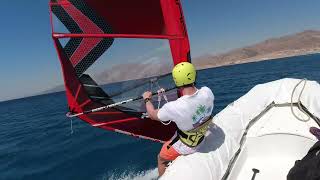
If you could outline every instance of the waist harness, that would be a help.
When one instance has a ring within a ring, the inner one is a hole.
[[[193,129],[187,131],[183,131],[179,129],[177,131],[177,135],[171,142],[167,147],[169,149],[173,144],[179,140],[183,143],[189,147],[195,147],[199,145],[202,142],[209,127],[209,125],[212,121],[212,116],[209,116],[205,122],[204,122],[199,126]]]

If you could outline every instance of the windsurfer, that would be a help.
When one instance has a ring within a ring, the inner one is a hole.
[[[200,89],[195,88],[196,71],[193,65],[188,62],[182,62],[175,66],[172,72],[173,79],[182,96],[176,100],[166,103],[161,109],[155,109],[151,101],[152,99],[152,93],[148,91],[143,94],[143,98],[146,104],[146,108],[150,119],[165,122],[170,120],[176,123],[178,130],[169,142],[165,142],[158,156],[158,171],[160,177],[165,171],[166,167],[169,162],[175,160],[178,156],[191,154],[197,151],[197,150],[204,142],[205,135],[209,124],[212,120],[211,113],[212,115],[214,96],[212,92],[208,87],[203,87]]]

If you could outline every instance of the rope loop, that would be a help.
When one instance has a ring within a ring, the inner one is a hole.
[[[303,79],[298,83],[296,84],[292,92],[291,97],[291,111],[295,118],[303,122],[306,122],[310,120],[310,117],[307,112],[305,112],[301,105],[301,99],[300,101],[303,92],[305,88],[307,81],[307,79]],[[305,114],[308,118],[306,119],[301,118],[297,116],[293,109],[293,100],[294,94],[298,86],[302,83],[304,82],[302,89],[300,92],[299,96],[298,97],[297,103],[298,107],[299,110]]]

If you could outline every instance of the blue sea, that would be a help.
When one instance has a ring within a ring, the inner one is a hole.
[[[4,102],[0,102],[0,179],[7,180],[15,179],[46,180],[98,180],[131,179],[150,179],[157,176],[156,161],[161,145],[151,141],[133,138],[128,136],[109,132],[98,128],[94,128],[77,119],[73,119],[71,132],[71,120],[66,118],[67,106],[64,92],[38,96]],[[198,86],[209,86],[216,96],[214,114],[220,111],[230,103],[246,93],[255,85],[287,77],[296,78],[305,78],[320,82],[320,54],[315,54],[268,61],[208,69],[199,71]]]

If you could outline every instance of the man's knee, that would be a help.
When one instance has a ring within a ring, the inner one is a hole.
[[[163,165],[167,166],[170,161],[171,160],[167,160],[161,157],[159,153],[158,156],[158,163]]]

